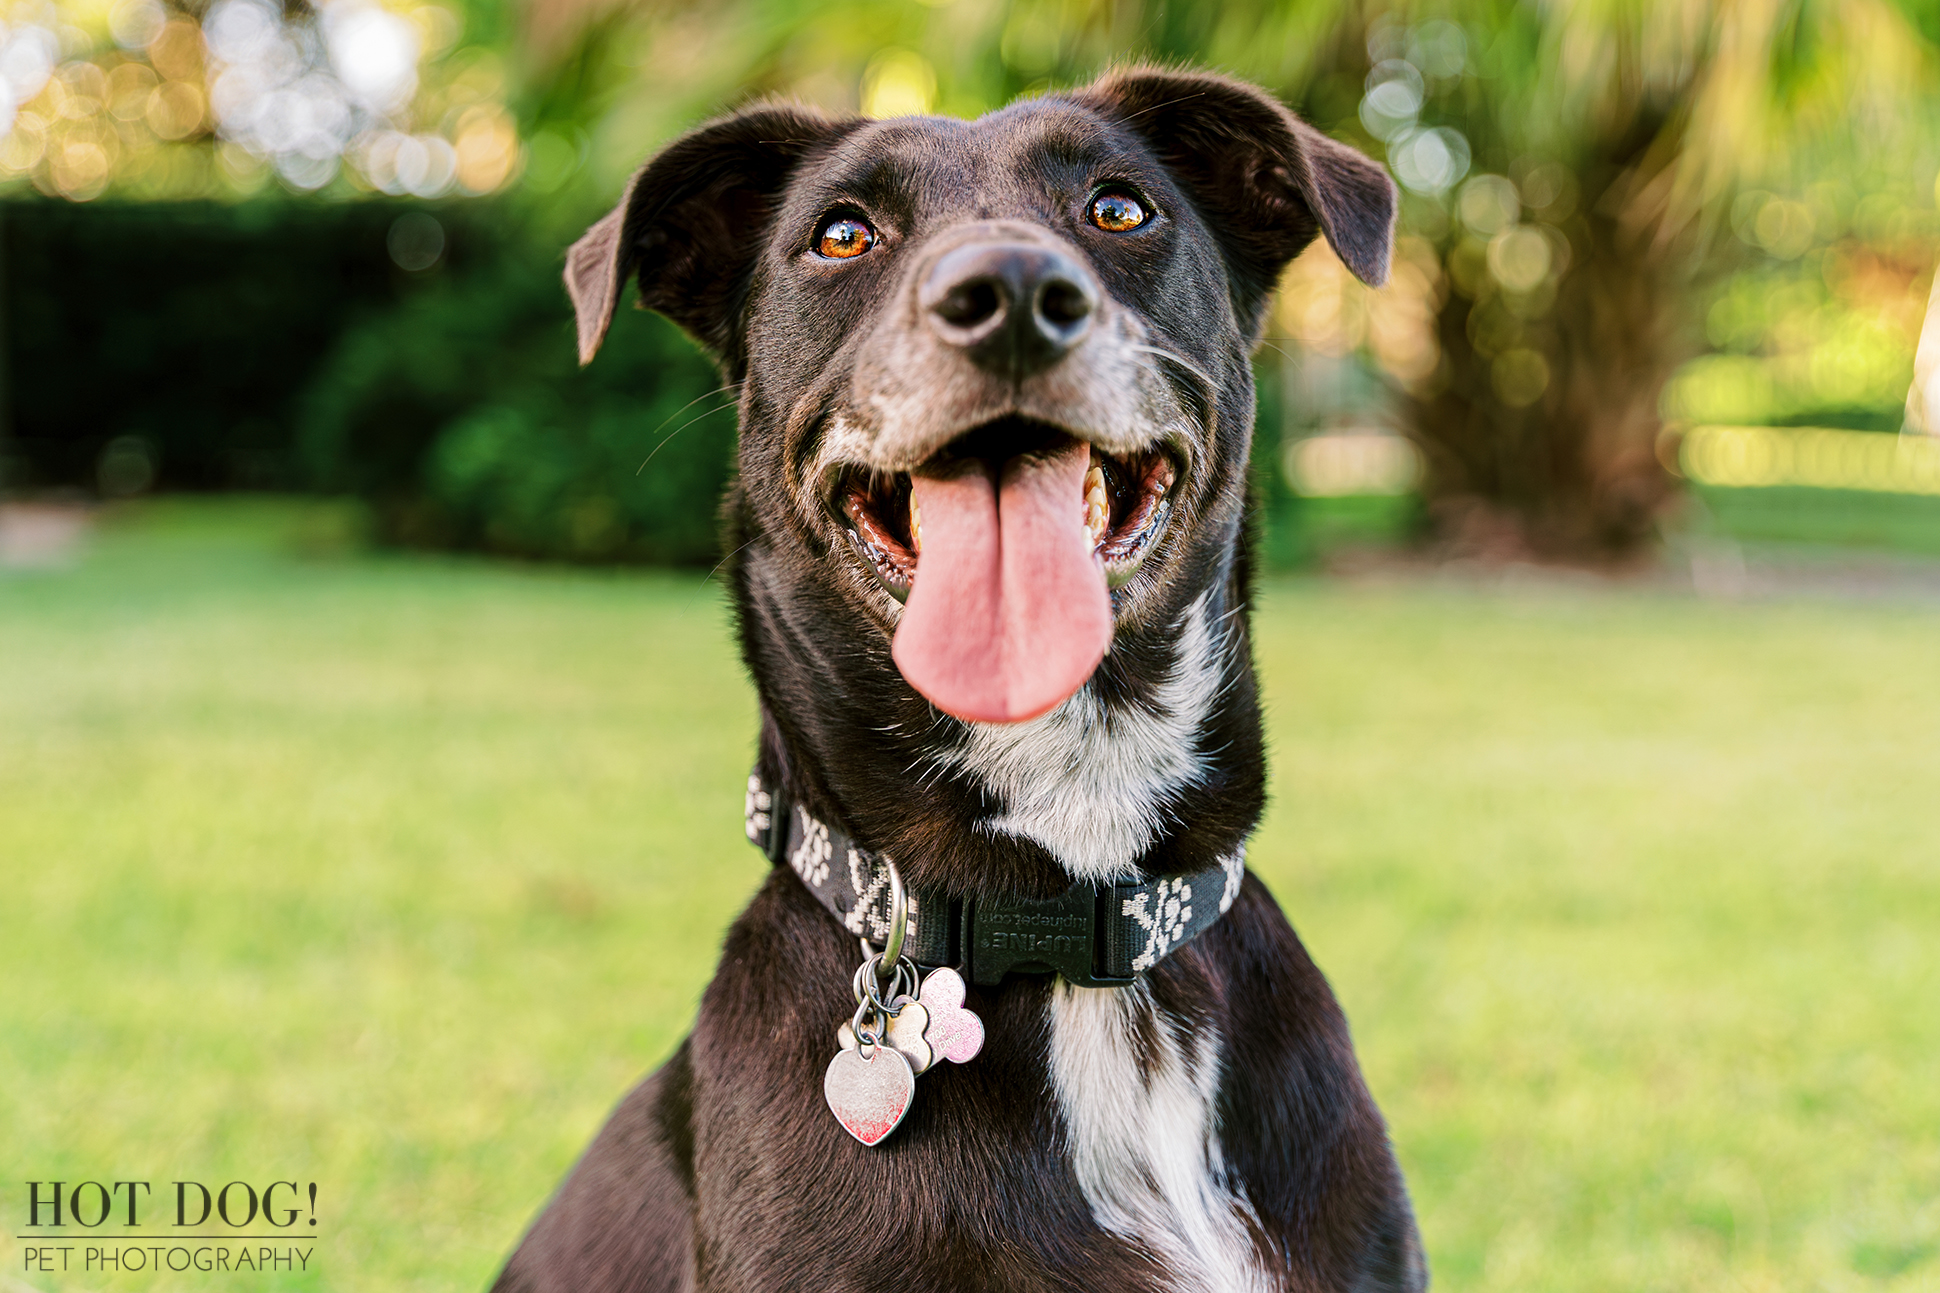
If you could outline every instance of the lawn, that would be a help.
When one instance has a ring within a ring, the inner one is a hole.
[[[0,574],[0,1289],[479,1289],[616,1098],[685,1032],[723,931],[765,868],[740,836],[741,791],[754,737],[751,696],[732,653],[718,579],[515,567],[429,558],[316,554],[318,528],[286,505],[157,504],[112,515],[70,569]],[[1654,587],[1287,582],[1264,588],[1257,627],[1274,751],[1274,803],[1251,854],[1340,993],[1408,1174],[1441,1290],[1935,1290],[1940,1275],[1940,603],[1704,600]],[[149,1180],[172,1211],[172,1180],[318,1183],[316,1256],[309,1274],[25,1275],[22,1234],[26,1180]]]
[[[1688,523],[1699,533],[1757,542],[1900,551],[1929,557],[1940,556],[1940,497],[1845,490],[1786,487],[1735,489],[1693,486],[1687,501]]]

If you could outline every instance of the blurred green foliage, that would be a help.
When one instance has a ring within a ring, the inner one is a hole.
[[[417,546],[472,547],[525,556],[680,564],[711,563],[717,555],[715,512],[733,460],[734,414],[712,366],[660,316],[621,312],[597,361],[578,369],[571,314],[552,259],[531,246],[477,275],[437,285],[387,314],[349,329],[310,386],[298,433],[298,451],[312,486],[369,500],[383,539]]]
[[[497,253],[482,264],[383,272],[395,318],[365,317],[356,291],[292,292],[229,312],[227,347],[267,361],[227,366],[283,380],[285,402],[269,413],[216,382],[203,432],[178,419],[160,438],[160,485],[309,481],[370,499],[389,539],[585,559],[704,561],[725,436],[683,434],[657,453],[654,426],[713,382],[666,329],[624,340],[587,375],[574,375],[553,276],[561,249],[606,207],[640,159],[705,117],[762,94],[792,97],[834,114],[979,113],[1135,58],[1215,67],[1260,84],[1326,131],[1387,162],[1405,194],[1393,282],[1365,290],[1318,247],[1288,272],[1261,366],[1263,483],[1270,553],[1287,562],[1312,552],[1275,442],[1344,431],[1407,435],[1421,450],[1420,508],[1379,505],[1446,552],[1602,560],[1650,543],[1678,487],[1657,452],[1666,422],[1793,422],[1896,430],[1940,241],[1940,51],[1930,7],[1907,0],[1634,0],[1625,4],[1531,5],[1505,0],[1233,0],[1215,7],[1164,0],[640,0],[381,0],[380,30],[415,52],[416,73],[394,66],[395,102],[374,109],[332,34],[337,2],[59,0],[51,10],[21,6],[0,41],[56,40],[59,62],[0,138],[0,191],[166,198],[251,195],[234,220],[261,224],[278,188],[311,195],[315,209],[354,210],[381,194],[438,197],[440,220],[488,211]],[[15,460],[27,445],[41,483],[98,483],[121,436],[150,436],[139,400],[112,401],[117,346],[64,316],[59,331],[99,345],[88,419],[50,472],[40,405],[17,400]],[[188,470],[196,435],[244,444],[251,469]],[[142,303],[117,328],[182,338],[179,315]],[[129,256],[112,219],[96,227],[104,266]],[[269,42],[252,55],[225,25],[240,14]],[[114,299],[81,272],[70,300]],[[170,359],[184,386],[212,366]],[[44,365],[15,351],[23,390]]]
[[[1716,280],[1697,302],[1710,352],[1687,363],[1666,388],[1663,404],[1666,415],[1681,422],[1762,425],[1813,425],[1885,431],[1900,430],[1923,319],[1922,306],[1933,274],[1932,247],[1909,239],[1893,240],[1876,232],[1872,238],[1844,234],[1829,246],[1815,246],[1793,260],[1765,259]]]
[[[711,365],[662,318],[623,310],[599,360],[583,372],[576,367],[571,312],[558,277],[559,249],[502,201],[437,204],[291,201],[72,204],[35,198],[0,208],[6,275],[10,437],[0,441],[0,489],[78,488],[111,496],[160,489],[315,489],[368,502],[378,537],[391,542],[581,560],[707,565],[717,558],[715,510],[733,460],[734,416]],[[398,238],[430,219],[436,242],[428,263],[399,266]],[[102,308],[135,295],[132,308]]]

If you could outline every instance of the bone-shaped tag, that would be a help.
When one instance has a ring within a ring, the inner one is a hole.
[[[920,1075],[935,1063],[934,1049],[926,1040],[926,1032],[930,1026],[930,1012],[915,999],[903,994],[891,1004],[899,1012],[888,1018],[884,1039],[888,1047],[900,1053],[908,1062],[912,1073]],[[844,1021],[838,1029],[838,1043],[845,1052],[858,1050],[851,1021]]]
[[[957,971],[949,967],[939,967],[926,977],[919,992],[919,1000],[928,1013],[928,1024],[923,1038],[937,1057],[961,1064],[975,1057],[980,1051],[985,1039],[985,1029],[980,1017],[965,1007],[966,987]]]

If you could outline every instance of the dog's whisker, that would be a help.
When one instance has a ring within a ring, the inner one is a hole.
[[[642,474],[645,468],[665,445],[683,430],[700,421],[736,406],[735,402],[730,402],[696,416],[677,427],[658,443],[636,471],[636,476]],[[693,406],[691,401],[687,407]]]
[[[1205,92],[1201,91],[1165,100],[1128,114],[1125,120],[1130,121],[1154,112],[1199,98],[1205,97]]]
[[[1274,351],[1290,362],[1297,363],[1301,361],[1299,357],[1276,343],[1272,339],[1261,338],[1258,345]]]
[[[1165,349],[1141,344],[1131,343],[1125,348],[1139,352],[1146,353],[1166,359],[1195,376],[1209,390],[1216,390],[1217,384],[1213,378],[1197,365],[1177,354]]]
[[[732,394],[738,399],[742,383],[728,382],[691,399],[666,417],[648,434],[655,434],[686,411],[702,401],[717,395]]]
[[[722,558],[709,572],[702,582],[706,583],[734,557],[754,544],[758,539],[750,539]]]

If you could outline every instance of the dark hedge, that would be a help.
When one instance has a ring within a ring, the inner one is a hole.
[[[30,198],[0,203],[0,273],[4,286],[9,488],[94,487],[100,450],[114,437],[140,436],[157,451],[156,487],[182,489],[296,487],[289,439],[305,384],[343,329],[354,320],[393,308],[439,278],[466,272],[498,257],[505,241],[480,203],[434,211],[446,233],[445,254],[431,270],[410,275],[391,262],[386,237],[399,216],[422,207],[385,201],[333,204],[282,201],[82,204]]]
[[[734,455],[734,414],[716,372],[672,325],[657,316],[623,309],[595,363],[578,368],[571,315],[554,263],[510,256],[490,273],[451,281],[386,315],[348,330],[313,383],[298,437],[306,478],[325,491],[355,494],[372,502],[383,537],[414,546],[477,548],[529,556],[681,564],[712,562],[718,553],[716,509]]]
[[[707,563],[717,556],[715,509],[733,457],[733,414],[710,396],[719,379],[689,343],[661,319],[624,310],[600,359],[583,373],[576,367],[570,310],[558,277],[563,239],[528,235],[515,212],[501,203],[293,202],[126,204],[25,200],[0,204],[0,288],[4,293],[6,438],[0,440],[0,489],[308,489],[360,497],[371,505],[380,536],[393,542],[589,560]],[[402,217],[437,219],[444,249],[430,268],[408,272],[393,261],[388,242]],[[153,471],[128,473],[128,453],[146,456]]]

